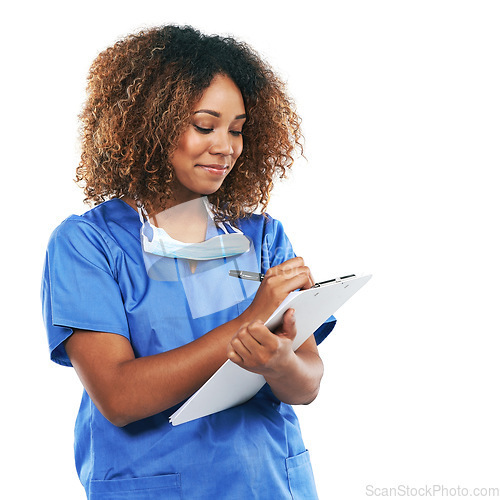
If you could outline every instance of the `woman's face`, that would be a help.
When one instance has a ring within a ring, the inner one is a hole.
[[[217,75],[195,106],[190,125],[180,138],[178,146],[171,158],[172,163],[176,176],[176,181],[173,187],[173,193],[176,204],[192,200],[200,196],[212,194],[217,191],[241,154],[243,146],[242,128],[246,118],[244,103],[240,90],[230,78],[224,75]]]

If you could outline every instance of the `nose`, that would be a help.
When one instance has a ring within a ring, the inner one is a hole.
[[[213,143],[210,148],[209,151],[211,154],[225,156],[230,156],[234,154],[234,151],[231,138],[229,134],[223,133],[213,134]]]

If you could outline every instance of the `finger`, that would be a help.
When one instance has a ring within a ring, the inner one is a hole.
[[[283,317],[283,322],[280,331],[280,335],[286,336],[288,339],[293,340],[297,334],[295,314],[295,310],[291,308],[286,311]]]
[[[244,360],[249,357],[252,353],[248,350],[246,346],[242,341],[240,337],[234,337],[231,341],[231,345],[233,350]]]
[[[237,337],[246,350],[252,355],[259,351],[262,347],[262,345],[258,338],[263,338],[263,334],[267,329],[262,322],[258,321],[250,323],[246,330],[242,334]]]
[[[288,278],[280,284],[280,289],[282,286],[282,292],[287,293],[297,289],[307,289],[311,288],[314,284],[308,271],[303,271]]]
[[[314,287],[315,283],[315,281],[309,268],[307,268],[308,280],[308,282],[307,286],[303,287],[304,288],[308,289]]]
[[[298,274],[303,278],[304,282],[303,286],[300,288],[304,289],[308,289],[314,286],[315,283],[309,268],[306,267]]]
[[[305,271],[309,274],[310,278],[311,285],[312,287],[315,283],[314,279],[310,270],[305,264],[303,257],[298,256],[283,263],[276,267],[281,271],[286,272],[284,273],[293,272],[300,273]]]
[[[285,261],[280,264],[269,269],[268,272],[270,275],[274,275],[289,272],[296,268],[304,266],[304,261],[302,257],[295,257],[286,261]]]
[[[256,352],[261,348],[276,348],[276,338],[274,334],[268,329],[262,321],[254,321],[249,325],[248,330],[251,335],[255,341],[258,345],[253,346],[252,352]]]
[[[227,355],[228,359],[238,365],[242,365],[243,363],[243,359],[240,355],[235,352],[231,345],[230,345],[227,350]]]
[[[306,283],[303,288],[309,288],[314,286],[315,282],[309,267],[303,265],[299,266],[286,266],[280,265],[269,269],[266,273],[264,280],[269,281],[272,279],[290,279],[298,275],[306,275],[307,279]]]

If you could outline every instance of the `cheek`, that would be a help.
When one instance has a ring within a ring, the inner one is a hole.
[[[207,139],[201,135],[194,132],[188,131],[180,138],[178,146],[174,153],[174,157],[187,159],[188,158],[195,158],[199,156],[206,150],[207,146]]]
[[[237,143],[233,145],[233,149],[234,153],[233,156],[235,159],[239,157],[241,154],[243,150],[243,139],[240,139]]]

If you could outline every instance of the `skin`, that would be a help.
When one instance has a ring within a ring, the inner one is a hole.
[[[122,426],[166,410],[181,402],[198,390],[228,358],[245,369],[264,375],[277,399],[290,404],[307,404],[314,400],[318,392],[323,372],[323,366],[313,336],[294,352],[291,345],[296,333],[293,310],[286,311],[282,325],[273,333],[263,325],[266,320],[292,290],[310,288],[314,283],[311,273],[301,257],[296,257],[268,270],[251,304],[240,316],[208,332],[199,339],[173,350],[136,359],[130,342],[122,336],[105,332],[75,330],[65,343],[67,353],[85,388],[99,410],[113,425]],[[245,120],[245,110],[240,91],[227,76],[217,76],[195,107],[190,126],[181,138],[172,160],[177,179],[172,206],[215,192],[219,188],[241,153],[243,146],[242,128]],[[210,171],[225,164],[224,171]],[[136,204],[130,199],[125,199],[134,209]]]
[[[243,98],[238,88],[231,79],[225,76],[216,76],[211,84],[195,107],[190,126],[180,139],[178,146],[171,159],[176,176],[175,197],[171,204],[177,204],[198,198],[202,195],[209,195],[218,190],[243,150],[243,142],[242,129],[246,118]],[[202,166],[227,167],[218,171],[221,175],[206,171]]]

